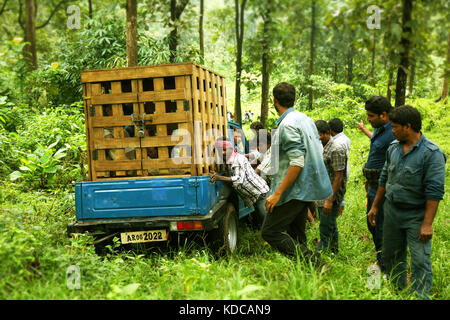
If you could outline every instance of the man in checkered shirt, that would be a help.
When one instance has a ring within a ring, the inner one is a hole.
[[[233,187],[243,200],[245,205],[248,207],[254,206],[256,215],[257,222],[261,224],[263,222],[266,215],[265,204],[266,195],[270,189],[265,180],[256,173],[245,156],[237,151],[226,137],[216,139],[215,150],[217,156],[222,157],[222,160],[227,164],[227,168],[229,172],[229,177],[223,176],[219,176],[213,171],[210,182],[221,181],[231,183]]]
[[[330,132],[330,125],[325,121],[319,120],[315,122],[323,147],[323,158],[332,186],[333,193],[328,199],[317,202],[318,209],[320,217],[320,241],[317,248],[318,251],[326,249],[334,253],[338,253],[338,237],[337,218],[340,206],[346,192],[347,176],[346,172],[348,159],[347,153],[344,147],[340,144],[334,142]]]

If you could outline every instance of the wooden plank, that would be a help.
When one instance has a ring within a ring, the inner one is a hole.
[[[193,76],[184,76],[183,79],[186,92],[186,96],[185,98],[188,103],[189,107],[189,113],[188,111],[189,117],[187,123],[183,123],[179,125],[182,129],[186,130],[189,134],[189,138],[183,138],[183,140],[189,140],[189,146],[183,148],[184,152],[182,155],[187,157],[190,153],[190,163],[191,165],[190,170],[192,175],[195,176],[197,175],[197,169],[194,160],[194,129],[193,125],[194,113],[192,102],[192,98],[191,77]]]
[[[86,148],[88,163],[88,178],[91,182],[93,178],[92,171],[93,173],[92,164],[92,149],[90,144],[91,136],[90,122],[89,111],[90,104],[91,88],[92,84],[84,84],[83,86],[84,106],[85,119],[86,141]]]
[[[92,82],[98,82],[136,79],[164,77],[171,76],[175,76],[188,75],[192,74],[192,63],[174,63],[176,64],[171,64],[151,66],[145,66],[110,69],[103,69],[84,71],[81,74],[81,83]]]
[[[184,88],[180,89],[175,89],[160,91],[147,91],[140,93],[139,94],[139,99],[141,102],[154,101],[180,100],[184,100],[186,95],[185,93],[185,89]]]
[[[182,145],[187,145],[186,143],[182,143],[184,139],[188,138],[190,136],[164,136],[162,137],[149,137],[143,138],[141,142],[141,146],[144,148],[149,147],[171,146]]]
[[[189,164],[190,162],[190,157],[181,157],[175,159],[179,161],[179,163],[174,162],[172,158],[164,159],[145,159],[141,162],[143,162],[143,168],[146,169],[157,169],[162,168],[166,169],[185,168],[190,170],[191,165]]]
[[[94,161],[94,166],[96,171],[105,171],[126,170],[140,170],[141,168],[141,161],[139,160],[116,160],[112,161],[106,160],[96,160],[98,161]]]
[[[138,97],[137,93],[115,93],[117,94],[110,93],[112,94],[94,95],[91,98],[91,104],[94,105],[114,104],[129,103],[134,103],[138,102]]]
[[[184,175],[176,174],[171,175],[165,174],[167,175],[163,175],[145,176],[137,176],[132,178],[135,179],[146,179],[165,178],[186,177],[192,176],[189,174],[182,174]],[[107,177],[109,178],[98,178],[95,180],[100,181],[113,181],[128,180],[131,178],[129,177],[111,177],[113,178]]]
[[[202,155],[201,159],[201,170],[198,172],[202,172],[205,167],[205,163],[206,159],[204,153],[207,147],[207,138],[206,134],[207,126],[207,109],[205,97],[205,86],[206,82],[204,69],[198,67],[199,81],[199,91],[201,110],[201,120],[200,124],[201,138],[201,151]]]
[[[176,123],[187,122],[189,116],[188,112],[181,112],[173,113],[158,115],[155,111],[155,114],[150,115],[146,115],[144,119],[145,121],[145,125],[152,125],[163,124]],[[96,118],[92,119],[92,127],[115,127],[120,126],[133,125],[131,119],[131,115],[126,116],[120,116],[112,118],[106,117]],[[158,105],[156,109],[158,110]]]

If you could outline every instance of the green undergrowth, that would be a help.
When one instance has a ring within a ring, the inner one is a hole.
[[[107,246],[105,255],[96,255],[90,236],[83,235],[70,239],[66,233],[66,225],[75,219],[75,203],[73,186],[62,189],[24,189],[23,184],[6,179],[0,181],[0,288],[0,299],[232,299],[349,299],[414,299],[406,292],[398,292],[380,277],[379,288],[369,288],[372,278],[367,269],[376,261],[373,242],[367,228],[365,215],[366,203],[361,168],[368,155],[369,141],[363,134],[348,125],[345,130],[353,143],[350,156],[351,170],[346,197],[346,207],[342,216],[338,220],[340,252],[335,256],[325,255],[325,259],[331,268],[319,270],[300,260],[287,258],[264,243],[259,231],[252,228],[247,223],[242,223],[240,243],[236,253],[229,257],[216,257],[200,243],[188,241],[179,246],[159,249],[119,250],[114,244]],[[449,188],[447,183],[444,200],[440,202],[438,213],[433,224],[434,234],[432,242],[433,299],[446,300],[450,298],[448,275],[450,271],[448,262],[450,243],[448,228],[450,223]],[[418,101],[425,115],[423,133],[438,144],[448,156],[450,152],[450,146],[447,138],[449,134],[449,119],[444,110],[426,109],[426,103]],[[307,226],[308,246],[312,249],[319,236],[319,221]],[[76,280],[74,269],[80,271],[79,284]],[[449,174],[447,163],[447,182]]]

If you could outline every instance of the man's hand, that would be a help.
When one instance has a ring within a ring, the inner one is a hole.
[[[333,204],[332,200],[328,199],[325,202],[323,209],[323,213],[328,215],[329,214],[330,214],[332,210]]]
[[[343,211],[345,207],[344,206],[340,206],[337,214],[337,217],[341,216]]]
[[[362,120],[358,123],[357,127],[359,130],[363,130],[365,128],[363,120]]]
[[[217,180],[217,173],[215,171],[211,171],[211,175],[210,182],[214,184],[215,184],[215,183]]]
[[[372,206],[369,212],[368,213],[368,217],[369,223],[373,226],[377,225],[376,224],[376,217],[378,212],[378,208]]]
[[[432,225],[426,224],[422,224],[419,235],[419,240],[423,242],[423,243],[427,243],[432,238],[433,230]]]
[[[272,212],[273,210],[273,209],[279,201],[281,196],[282,195],[275,192],[266,199],[265,205],[266,211],[268,214]]]

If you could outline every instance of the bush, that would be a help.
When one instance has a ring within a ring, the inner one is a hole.
[[[0,152],[2,163],[1,175],[6,176],[12,174],[11,179],[27,182],[27,186],[45,188],[49,187],[70,185],[72,181],[78,181],[82,180],[80,164],[81,160],[79,148],[85,149],[86,140],[84,120],[81,103],[77,103],[75,107],[60,107],[48,109],[40,114],[35,114],[30,111],[26,113],[24,124],[17,129],[17,133],[13,132],[0,131],[0,139],[2,143],[0,147]]]

